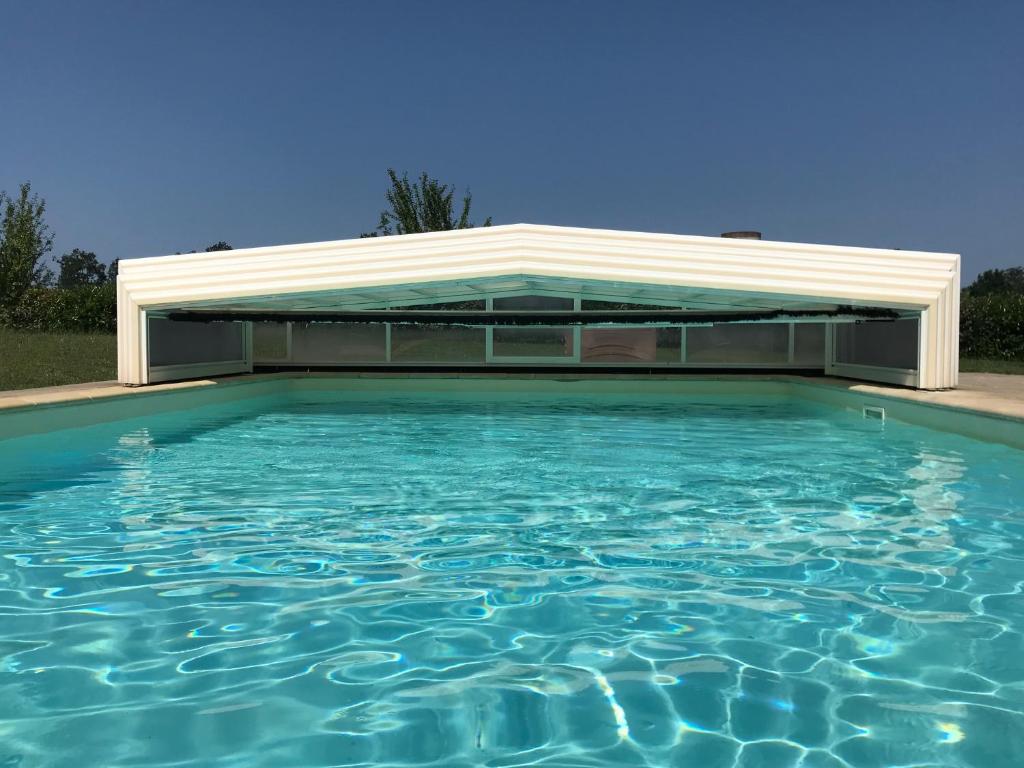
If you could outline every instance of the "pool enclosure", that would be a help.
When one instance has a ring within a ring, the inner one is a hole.
[[[264,370],[357,369],[450,370],[454,369],[735,372],[778,371],[825,374],[932,389],[955,387],[958,373],[959,255],[517,224],[477,229],[124,260],[118,278],[119,381],[131,385]]]

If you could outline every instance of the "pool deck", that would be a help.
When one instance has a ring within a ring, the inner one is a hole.
[[[575,380],[586,379],[685,379],[706,380],[720,379],[758,381],[786,381],[841,390],[852,393],[920,403],[936,407],[1020,421],[1024,421],[1024,376],[981,373],[961,373],[958,389],[942,391],[919,391],[903,388],[828,377],[807,377],[780,375],[734,374],[723,375],[693,374],[658,375],[654,374],[563,374],[525,373],[521,374],[474,372],[403,373],[381,371],[350,373],[308,373],[300,372],[245,375],[160,384],[141,387],[125,387],[114,381],[94,382],[62,386],[0,392],[0,409],[18,409],[106,399],[270,380],[314,377],[319,378],[448,378],[471,379],[502,378]]]

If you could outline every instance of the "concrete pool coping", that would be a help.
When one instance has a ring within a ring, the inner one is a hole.
[[[363,371],[359,372],[287,372],[241,375],[129,388],[113,381],[0,392],[0,439],[146,414],[154,403],[151,398],[184,393],[208,393],[210,402],[276,393],[284,381],[301,387],[346,386],[353,390],[372,391],[375,382],[389,381],[392,388],[407,392],[416,389],[435,391],[472,388],[473,382],[491,381],[493,390],[503,392],[537,389],[549,392],[580,392],[578,388],[565,389],[565,384],[589,382],[588,391],[627,393],[635,383],[645,382],[645,390],[659,394],[748,394],[752,383],[769,383],[776,394],[792,394],[846,408],[866,406],[883,407],[892,418],[943,431],[949,431],[988,441],[1000,442],[1024,449],[1024,376],[975,373],[962,374],[958,390],[922,391],[829,377],[814,377],[780,374],[605,374],[587,373],[405,372]],[[53,418],[68,405],[117,404],[117,411],[92,418],[83,413],[68,419]],[[160,397],[160,411],[174,409],[173,402]],[[21,417],[51,412],[34,424]]]

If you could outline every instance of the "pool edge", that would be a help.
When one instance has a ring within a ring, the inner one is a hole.
[[[533,392],[576,394],[627,394],[635,392],[664,395],[705,395],[782,394],[859,412],[866,406],[885,409],[886,417],[927,428],[1024,449],[1024,403],[992,397],[989,409],[969,407],[953,401],[952,393],[925,393],[834,378],[770,374],[668,376],[617,374],[471,373],[291,372],[227,377],[132,388],[106,382],[71,388],[27,390],[0,397],[0,440],[121,420],[157,413],[292,391],[319,390],[380,391],[385,381],[393,392],[449,392],[486,390],[494,393]]]

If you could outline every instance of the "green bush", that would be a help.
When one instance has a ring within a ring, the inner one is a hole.
[[[112,283],[66,288],[29,288],[14,307],[0,309],[0,324],[19,329],[53,332],[70,331],[116,333],[116,286]]]
[[[982,296],[963,296],[961,304],[960,351],[961,357],[1001,360],[1024,360],[1024,294],[997,294]]]

